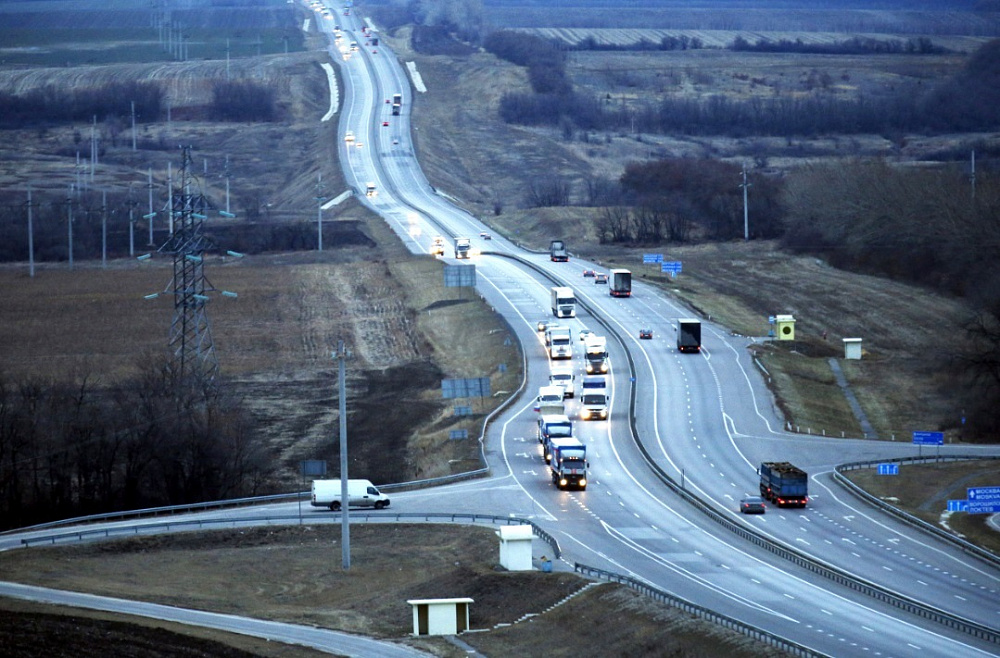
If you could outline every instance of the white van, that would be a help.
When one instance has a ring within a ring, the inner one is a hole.
[[[348,498],[350,507],[373,507],[378,510],[389,506],[390,500],[387,496],[379,491],[369,480],[355,479],[348,479]],[[334,511],[341,511],[341,497],[342,491],[341,480],[316,480],[312,481],[311,505],[315,507],[328,507]]]

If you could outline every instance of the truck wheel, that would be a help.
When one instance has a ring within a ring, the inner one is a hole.
[[[380,510],[384,508],[385,506],[385,502],[383,501],[376,501],[374,505],[375,510]]]
[[[330,504],[330,508],[331,510],[336,512],[341,510],[341,505],[340,501],[335,501]]]

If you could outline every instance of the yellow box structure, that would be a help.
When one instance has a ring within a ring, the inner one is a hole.
[[[791,315],[775,315],[775,322],[777,334],[777,338],[780,340],[795,340],[795,318]]]
[[[406,601],[412,606],[413,622],[413,634],[418,636],[425,635],[456,635],[465,631],[469,630],[469,607],[474,599],[464,598],[432,599],[419,599]]]

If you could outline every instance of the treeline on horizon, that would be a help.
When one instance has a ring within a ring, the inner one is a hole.
[[[623,108],[595,95],[575,91],[566,71],[566,54],[558,43],[534,35],[502,30],[487,37],[483,47],[496,56],[528,69],[532,92],[508,92],[501,97],[499,114],[505,122],[526,125],[562,125],[569,122],[577,129],[602,131],[628,129],[641,133],[711,135],[736,137],[874,133],[989,131],[1000,125],[1000,40],[990,41],[971,56],[962,72],[925,93],[908,87],[884,98],[837,99],[821,94],[792,98],[757,98],[742,100],[713,96],[702,99],[669,98],[640,108]]]

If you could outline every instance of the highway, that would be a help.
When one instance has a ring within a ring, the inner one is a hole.
[[[703,352],[679,355],[674,344],[674,321],[692,313],[650,286],[636,280],[631,298],[614,298],[580,272],[598,267],[588,262],[551,263],[546,254],[531,253],[495,234],[490,241],[478,237],[487,227],[434,190],[423,175],[412,148],[409,114],[415,89],[384,41],[376,49],[367,44],[358,17],[337,15],[335,21],[318,22],[327,31],[340,24],[344,43],[357,42],[360,48],[346,58],[338,46],[331,46],[345,90],[340,127],[340,150],[346,180],[364,202],[382,216],[413,253],[427,253],[434,235],[445,235],[447,258],[453,236],[467,236],[483,254],[474,258],[478,293],[506,318],[525,351],[528,365],[523,395],[491,420],[485,444],[492,478],[392,495],[394,511],[453,511],[529,517],[559,541],[566,564],[577,562],[638,578],[698,604],[779,635],[822,654],[834,656],[997,656],[1000,645],[921,617],[807,569],[726,528],[663,482],[667,476],[720,517],[811,559],[900,596],[1000,632],[1000,569],[860,502],[831,479],[835,465],[850,461],[914,456],[917,448],[906,443],[818,437],[789,433],[747,348],[755,339],[733,335],[723,327],[703,320]],[[574,330],[575,374],[583,375],[582,349],[575,336],[584,326],[610,338],[612,411],[608,421],[575,421],[575,433],[587,444],[592,474],[586,491],[559,491],[551,484],[535,433],[534,392],[548,381],[549,363],[535,323],[551,318],[549,287],[558,284],[573,287],[581,303],[575,320],[561,322]],[[736,502],[745,495],[757,493],[756,465],[771,460],[792,462],[810,473],[810,504],[804,509],[769,508],[767,514],[749,517],[738,513]],[[943,447],[940,452],[998,454],[997,448]],[[255,509],[200,512],[203,517],[261,514]],[[385,99],[403,93],[402,115],[394,117]],[[646,325],[654,330],[653,340],[638,340],[637,331]],[[295,504],[275,504],[271,509],[292,515]],[[367,183],[376,183],[377,196],[364,197]],[[7,536],[0,549],[13,545],[20,536]],[[330,515],[308,509],[310,519]],[[345,131],[353,132],[355,142],[344,141]]]

